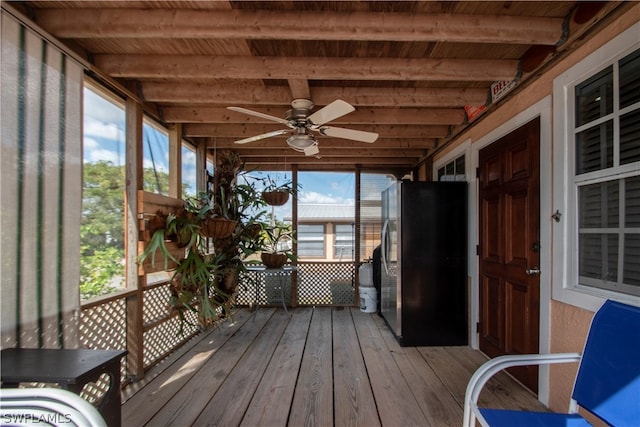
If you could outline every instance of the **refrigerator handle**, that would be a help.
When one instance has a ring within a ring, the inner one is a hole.
[[[381,262],[384,268],[386,274],[389,275],[389,270],[387,264],[387,238],[388,232],[389,220],[387,219],[384,223],[381,234]]]

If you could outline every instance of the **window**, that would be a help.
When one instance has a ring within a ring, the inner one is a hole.
[[[298,254],[298,257],[324,257],[325,253],[324,240],[325,228],[324,224],[299,224],[297,232]]]
[[[348,224],[334,224],[334,258],[341,260],[352,260],[354,257],[354,245],[355,233],[354,223]]]
[[[466,181],[465,170],[465,157],[466,156],[462,155],[446,164],[438,169],[438,181]]]
[[[85,300],[123,289],[125,285],[124,256],[124,220],[125,168],[125,114],[123,101],[95,85],[87,83],[84,88],[83,147],[83,177],[80,268],[81,274],[80,291],[81,299]]]
[[[575,123],[574,127],[575,155],[575,181],[578,199],[578,283],[585,286],[600,288],[632,295],[640,295],[640,49],[615,62],[575,87]],[[627,170],[626,166],[635,164],[635,170]]]
[[[598,298],[612,298],[637,301],[640,294],[640,43],[637,39],[638,24],[634,28],[621,35],[554,81],[554,95],[562,100],[553,107],[557,115],[565,114],[556,137],[554,152],[566,155],[560,165],[566,165],[566,172],[556,170],[559,176],[564,176],[566,184],[556,181],[556,186],[567,188],[567,229],[565,247],[567,272],[560,290],[554,277],[554,290],[566,302],[591,308],[584,298],[562,292],[566,289]],[[602,51],[611,55],[608,60],[597,63],[597,58],[605,57]]]

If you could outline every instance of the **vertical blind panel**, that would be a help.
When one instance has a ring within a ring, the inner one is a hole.
[[[620,108],[624,108],[640,101],[640,48],[619,61]]]
[[[2,346],[55,347],[76,345],[77,325],[76,315],[79,308],[79,238],[81,179],[81,92],[83,71],[80,66],[3,11],[2,16],[2,181],[3,185],[2,200],[3,211],[2,222],[3,261],[2,266]]]
[[[610,120],[598,126],[593,127],[580,132],[576,136],[576,175],[608,168],[613,166],[613,126]]]
[[[623,269],[624,283],[630,285],[640,287],[640,234],[625,234],[624,251],[624,265]]]
[[[0,109],[2,122],[0,144],[0,154],[2,181],[3,190],[0,194],[2,209],[0,233],[1,239],[3,245],[1,271],[3,279],[0,292],[2,341],[2,348],[14,346],[17,341],[17,335],[15,326],[16,308],[18,300],[15,290],[16,283],[15,278],[16,274],[14,266],[16,247],[18,215],[18,194],[16,190],[18,186],[18,158],[19,154],[17,141],[18,103],[18,86],[19,64],[18,60],[19,40],[19,34],[16,30],[16,23],[5,18],[3,13],[1,25],[2,32],[1,57],[0,63],[2,108]]]
[[[609,182],[598,183],[579,187],[579,228],[606,228],[617,227],[619,222],[619,181],[611,181]]]
[[[613,112],[613,67],[610,66],[579,85],[575,87],[576,107],[576,122],[577,126],[581,126]]]
[[[640,175],[625,179],[625,227],[640,227]]]
[[[626,164],[640,161],[640,108],[634,111],[625,115],[620,117],[620,164]]]
[[[614,234],[580,234],[579,239],[579,276],[587,277],[599,280],[617,282],[618,240],[618,235]]]

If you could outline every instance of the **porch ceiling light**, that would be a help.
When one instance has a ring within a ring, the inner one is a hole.
[[[310,147],[317,144],[316,139],[311,135],[307,133],[307,128],[298,129],[297,133],[287,138],[287,144],[294,149],[298,151],[303,152]]]

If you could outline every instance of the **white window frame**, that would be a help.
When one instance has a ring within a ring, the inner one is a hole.
[[[575,87],[586,80],[640,47],[640,23],[636,23],[628,29],[558,76],[553,82],[553,100],[554,122],[553,145],[554,167],[554,211],[561,214],[558,222],[553,224],[553,280],[552,299],[593,311],[597,310],[607,298],[635,305],[640,305],[640,297],[602,289],[578,285],[578,196],[575,172],[575,142],[574,138],[575,102]],[[611,171],[597,171],[581,175],[580,184],[590,180],[596,181],[606,176],[612,179]],[[637,168],[637,164],[618,166],[615,171],[615,178],[633,175]]]

